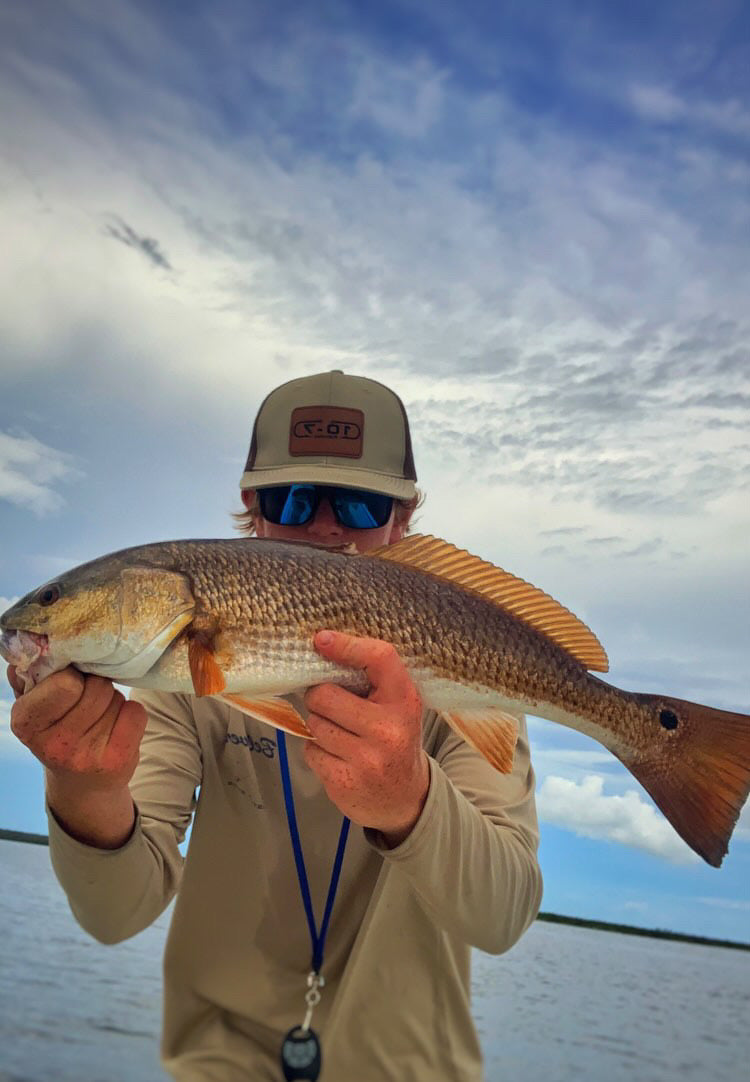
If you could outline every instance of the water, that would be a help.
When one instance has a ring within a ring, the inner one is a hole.
[[[733,1082],[746,1075],[750,1054],[750,953],[537,923],[511,953],[501,958],[475,954],[474,1008],[486,1058],[486,1082],[517,1078],[530,1082],[689,1082],[693,1079]],[[164,1082],[157,1055],[161,1005],[160,962],[168,915],[132,941],[112,947],[98,945],[78,930],[49,868],[47,848],[0,841],[0,1082]]]
[[[750,1054],[750,953],[538,922],[503,960],[476,953],[474,969],[474,1012],[485,1053],[487,1082],[518,1078],[533,1082],[688,1082],[692,1081],[735,1082],[746,1075]]]
[[[161,1010],[160,959],[169,916],[165,915],[141,935],[125,943],[104,947],[86,936],[76,924],[50,868],[47,847],[0,840],[0,1082],[163,1082],[167,1077],[159,1067],[158,1050]]]

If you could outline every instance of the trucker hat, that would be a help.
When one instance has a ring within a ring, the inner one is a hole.
[[[379,492],[401,499],[409,499],[416,494],[416,477],[407,416],[400,398],[386,386],[376,381],[336,370],[290,381],[273,390],[262,403],[255,420],[249,453],[240,484],[242,489],[305,482],[345,486]]]

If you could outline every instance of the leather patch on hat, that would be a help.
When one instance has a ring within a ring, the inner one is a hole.
[[[361,410],[327,405],[298,407],[292,413],[290,426],[289,453],[293,456],[305,456],[320,455],[358,458],[362,457],[363,445],[364,415]]]

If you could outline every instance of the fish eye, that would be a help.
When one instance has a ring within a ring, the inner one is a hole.
[[[665,708],[660,711],[659,719],[662,727],[668,730],[673,730],[677,728],[679,723],[677,715],[671,710]]]
[[[57,601],[61,595],[61,591],[58,584],[52,584],[45,587],[38,594],[37,599],[40,605],[45,606],[51,605]]]

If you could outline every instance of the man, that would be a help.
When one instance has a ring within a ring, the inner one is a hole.
[[[511,775],[501,775],[422,704],[401,659],[388,643],[320,630],[314,644],[323,657],[366,671],[371,689],[366,698],[329,684],[309,689],[300,700],[315,741],[284,739],[271,728],[213,698],[139,692],[127,703],[107,680],[67,670],[45,680],[13,706],[13,730],[46,766],[52,863],[79,922],[102,943],[120,941],[147,926],[178,893],[165,954],[164,1064],[178,1082],[233,1082],[282,1078],[279,1056],[284,1034],[303,1020],[314,929],[308,925],[290,832],[288,800],[296,803],[301,851],[319,931],[344,815],[351,821],[320,969],[325,981],[311,1023],[322,1039],[325,1082],[448,1079],[476,1082],[481,1076],[481,1055],[469,1008],[469,946],[499,953],[511,947],[536,915],[541,893],[532,774],[525,731],[521,731]],[[261,537],[370,550],[402,538],[417,499],[407,416],[397,395],[375,381],[332,372],[290,382],[272,392],[260,407],[241,484],[245,528]],[[291,793],[285,797],[279,768],[287,745]],[[187,860],[177,848],[195,813]]]

